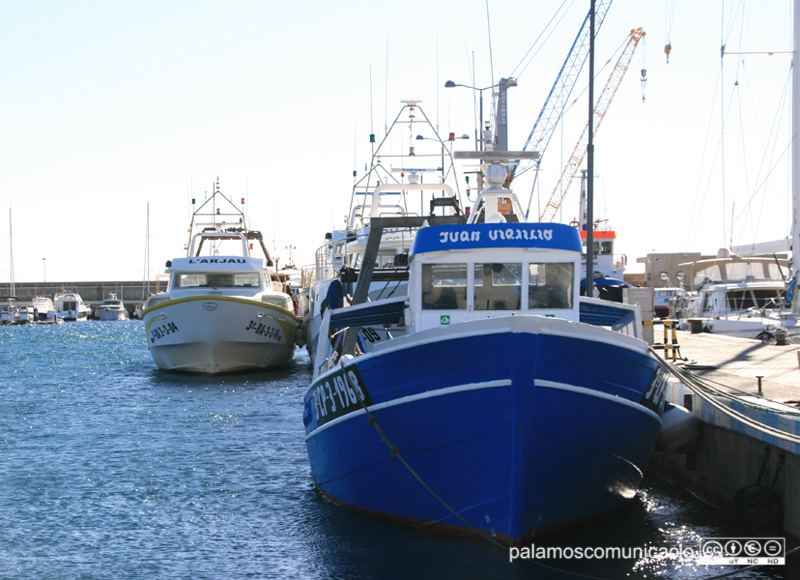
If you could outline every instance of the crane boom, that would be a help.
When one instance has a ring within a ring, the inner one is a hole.
[[[596,133],[628,69],[639,41],[646,35],[642,28],[632,29],[628,41],[618,59],[596,103],[594,110],[594,132]],[[589,122],[588,121],[579,139],[563,170],[558,182],[540,217],[540,222],[552,222],[573,180],[578,174],[587,151]]]
[[[541,158],[565,109],[572,91],[584,65],[589,52],[590,19],[591,10],[587,14],[566,58],[550,92],[522,150],[527,151],[531,147],[540,152],[540,159],[530,166],[519,172],[519,176],[532,167],[538,168],[541,162]],[[595,11],[595,37],[610,7],[612,0],[596,0]],[[519,159],[510,171],[510,180],[518,175]]]

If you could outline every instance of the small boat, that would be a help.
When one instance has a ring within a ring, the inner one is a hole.
[[[10,296],[6,297],[0,298],[0,324],[10,324],[15,323],[18,317],[18,312],[19,308],[16,302],[16,297]]]
[[[262,234],[246,227],[244,212],[222,193],[217,182],[210,197],[195,210],[189,230],[192,234],[186,257],[176,258],[167,263],[166,271],[169,277],[167,291],[149,296],[142,314],[149,348],[156,365],[161,369],[209,374],[216,374],[265,368],[286,364],[293,358],[298,324],[293,298],[274,287],[278,285],[271,258],[264,244]],[[264,257],[253,256],[251,250],[257,242]]]
[[[50,298],[42,296],[36,296],[31,301],[31,307],[34,311],[36,321],[51,321],[56,318],[55,313],[55,307],[53,302]]]
[[[127,311],[122,300],[119,299],[115,293],[110,293],[98,308],[96,314],[98,319],[102,321],[111,321],[128,320],[129,318]]]
[[[56,317],[64,321],[79,321],[88,320],[91,315],[91,308],[83,302],[79,293],[63,291],[56,295],[54,301]]]
[[[581,241],[578,229],[563,224],[527,223],[514,193],[505,187],[508,174],[502,160],[520,159],[531,152],[480,151],[470,158],[495,161],[485,172],[489,187],[479,195],[466,222],[424,226],[417,231],[408,255],[407,293],[325,310],[317,338],[312,383],[305,396],[303,417],[311,471],[319,491],[337,504],[426,529],[487,537],[511,545],[612,511],[634,498],[660,433],[666,378],[658,358],[641,338],[641,316],[637,307],[580,296]],[[364,296],[371,281],[362,269],[354,296]],[[379,244],[380,232],[373,231],[372,240]]]

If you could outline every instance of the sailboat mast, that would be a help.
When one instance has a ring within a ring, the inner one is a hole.
[[[15,289],[14,270],[13,247],[12,215],[12,210],[13,209],[9,208],[9,222],[10,252],[10,297],[16,297]]]

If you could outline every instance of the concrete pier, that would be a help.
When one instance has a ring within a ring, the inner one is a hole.
[[[94,311],[110,293],[115,293],[119,299],[124,301],[126,309],[130,315],[141,302],[143,297],[143,282],[139,281],[101,281],[63,282],[15,283],[15,295],[19,303],[24,304],[30,301],[34,296],[44,296],[53,299],[61,290],[76,292],[81,295],[82,300],[91,306]],[[0,288],[0,296],[10,296],[10,288],[8,284],[2,284]],[[154,294],[157,290],[156,282],[152,281],[150,285],[150,292]],[[161,289],[165,289],[165,283],[161,281]]]
[[[680,366],[699,378],[712,381],[715,387],[731,393],[732,397],[716,396],[712,400],[721,402],[723,407],[740,414],[738,419],[710,403],[680,381],[672,380],[666,400],[688,408],[702,423],[702,435],[695,448],[684,454],[657,452],[650,466],[658,475],[687,489],[702,500],[742,520],[760,531],[774,532],[783,531],[800,538],[800,444],[754,428],[752,422],[775,428],[796,437],[800,434],[800,386],[799,345],[793,344],[782,346],[751,340],[704,333],[694,334],[678,332],[678,343],[684,359]]]

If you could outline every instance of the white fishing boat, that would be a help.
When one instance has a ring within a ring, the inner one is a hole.
[[[149,348],[155,362],[160,369],[214,374],[257,369],[286,364],[293,358],[298,322],[291,296],[273,287],[279,284],[275,278],[273,265],[260,232],[247,229],[243,209],[239,209],[220,191],[218,181],[211,196],[193,213],[187,255],[168,262],[166,270],[169,280],[167,290],[149,297],[142,315]],[[264,257],[252,256],[252,246],[257,241]]]
[[[111,321],[128,320],[129,318],[127,311],[122,300],[119,299],[115,293],[110,293],[98,308],[96,314],[98,319],[102,321]]]
[[[56,295],[54,301],[56,317],[64,321],[80,321],[87,320],[91,315],[91,308],[83,301],[81,295],[75,292],[63,291]]]

